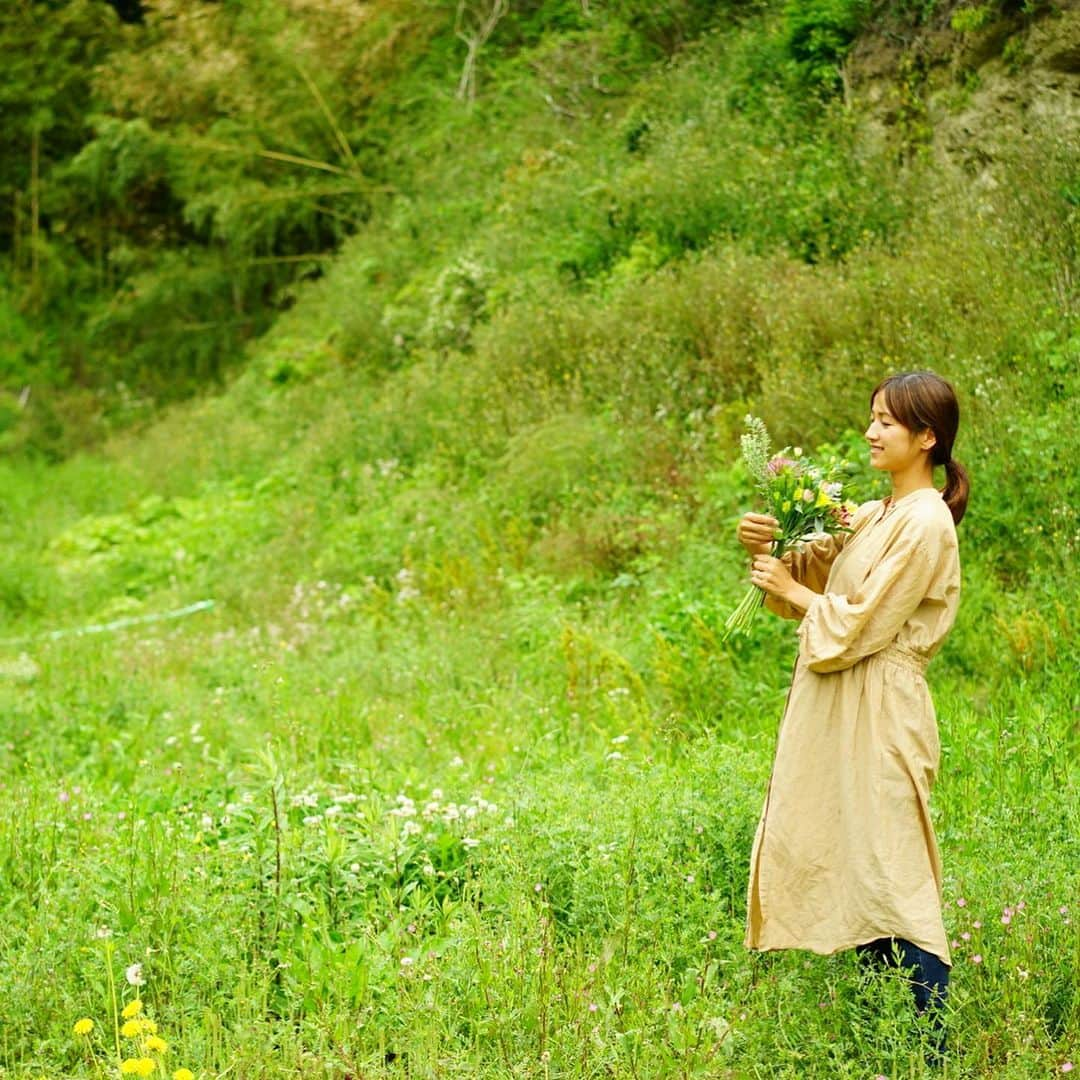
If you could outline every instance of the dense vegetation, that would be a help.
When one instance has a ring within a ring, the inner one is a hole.
[[[883,372],[929,366],[956,383],[964,412],[956,453],[974,480],[961,535],[965,595],[956,629],[929,671],[944,747],[934,812],[946,866],[946,922],[955,939],[949,1075],[1043,1077],[1080,1058],[1080,824],[1076,559],[1080,532],[1074,412],[1080,344],[1080,170],[1073,143],[1050,123],[1017,134],[988,187],[942,170],[914,122],[873,143],[843,81],[845,52],[886,18],[966,33],[1058,16],[1035,6],[890,5],[887,12],[839,0],[650,5],[629,0],[445,6],[395,0],[372,7],[301,0],[156,4],[126,25],[103,2],[23,3],[0,14],[12,124],[0,160],[9,260],[0,291],[3,355],[0,574],[0,1077],[87,1076],[115,1053],[110,982],[142,963],[141,998],[171,1045],[165,1064],[204,1076],[920,1076],[903,985],[860,977],[850,956],[748,955],[741,947],[747,862],[794,653],[792,626],[763,616],[755,638],[719,646],[716,633],[746,582],[733,525],[752,495],[735,457],[744,413],[762,414],[778,441],[850,453],[862,498],[883,493],[860,443],[869,390]]]

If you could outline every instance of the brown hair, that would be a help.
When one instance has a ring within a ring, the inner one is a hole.
[[[944,465],[946,472],[946,483],[942,496],[949,508],[955,524],[960,524],[966,509],[970,487],[967,471],[951,456],[959,421],[959,408],[955,392],[950,383],[932,371],[916,371],[891,375],[880,382],[871,395],[871,408],[878,393],[883,391],[889,412],[902,424],[915,434],[930,428],[937,440],[930,452],[932,465]]]

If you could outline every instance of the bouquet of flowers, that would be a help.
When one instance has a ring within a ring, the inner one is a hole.
[[[823,467],[814,464],[804,457],[801,448],[786,448],[770,457],[770,439],[764,423],[758,418],[748,415],[745,419],[747,431],[741,438],[742,458],[770,514],[780,522],[779,535],[774,539],[772,555],[778,558],[790,547],[823,535],[851,532],[850,521],[856,507],[851,501],[843,501],[843,484],[840,478],[849,468],[846,461],[834,461]],[[765,598],[765,592],[752,584],[738,606],[727,619],[719,640],[725,641],[734,633],[746,633]]]

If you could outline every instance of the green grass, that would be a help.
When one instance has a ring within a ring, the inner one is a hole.
[[[222,393],[188,402],[54,465],[7,457],[0,465],[0,1077],[87,1077],[116,1071],[110,978],[122,1004],[136,995],[123,972],[142,964],[141,998],[170,1046],[164,1064],[206,1077],[923,1077],[904,985],[860,974],[852,955],[748,954],[742,945],[747,863],[795,653],[793,625],[762,614],[752,640],[717,641],[746,581],[733,527],[753,496],[736,454],[744,413],[763,415],[777,440],[853,454],[861,498],[885,493],[861,451],[869,390],[885,372],[929,365],[956,383],[963,416],[955,453],[972,474],[972,500],[960,532],[964,593],[957,625],[928,672],[943,741],[933,812],[945,863],[945,923],[954,942],[948,1077],[1046,1078],[1080,1057],[1077,517],[1075,160],[1056,140],[1020,141],[996,191],[979,193],[863,147],[855,117],[806,103],[782,77],[764,79],[776,29],[753,21],[687,49],[632,87],[611,118],[569,127],[513,90],[532,58],[493,73],[495,109],[457,117],[398,150],[424,182],[406,208],[375,216],[319,281],[305,286]],[[205,598],[213,609],[96,634],[76,631],[112,620],[154,618]],[[471,193],[470,165],[503,169],[491,192]],[[568,79],[580,40],[555,57]],[[96,1020],[90,1041],[71,1030],[81,1016]]]

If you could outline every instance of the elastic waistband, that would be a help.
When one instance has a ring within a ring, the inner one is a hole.
[[[930,660],[924,653],[895,641],[876,654],[879,657],[901,665],[920,674],[924,674]]]

